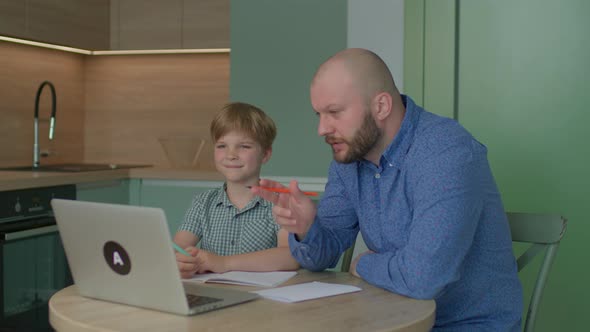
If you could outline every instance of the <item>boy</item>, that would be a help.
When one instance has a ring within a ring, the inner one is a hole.
[[[233,270],[255,271],[296,270],[299,266],[290,253],[288,245],[288,233],[275,223],[272,213],[272,204],[252,194],[249,187],[258,185],[261,166],[270,159],[272,152],[272,144],[276,135],[275,123],[260,109],[250,104],[235,102],[227,105],[217,114],[210,126],[210,133],[214,143],[214,160],[216,168],[225,178],[225,183],[221,188],[213,189],[196,196],[174,238],[174,242],[186,250],[190,257],[180,253],[176,253],[177,262],[182,278],[189,278],[196,273],[213,272],[219,273]],[[194,247],[201,241],[201,249]]]

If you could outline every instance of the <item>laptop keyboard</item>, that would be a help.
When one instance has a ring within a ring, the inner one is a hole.
[[[202,305],[216,302],[221,301],[221,299],[204,296],[200,296],[191,294],[186,294],[187,300],[190,308]]]

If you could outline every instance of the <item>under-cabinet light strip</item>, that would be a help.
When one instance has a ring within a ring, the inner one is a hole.
[[[88,55],[92,55],[92,51],[81,49],[64,46],[38,42],[27,40],[15,38],[0,36],[0,40],[10,42],[27,45],[40,47],[58,50]]]
[[[87,55],[133,55],[156,54],[187,54],[194,53],[192,54],[205,53],[230,53],[230,48],[199,49],[173,49],[151,50],[125,50],[103,51],[93,51],[58,45],[27,40],[3,36],[0,36],[0,40],[10,42],[58,50]]]
[[[102,51],[91,51],[91,55],[129,55],[152,54],[169,54],[192,53],[230,53],[230,48],[218,48],[216,49],[172,49],[150,50],[124,50]]]

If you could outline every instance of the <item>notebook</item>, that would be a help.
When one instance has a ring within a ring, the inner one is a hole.
[[[192,277],[193,278],[184,279],[185,282],[210,283],[220,283],[250,286],[275,287],[285,282],[297,274],[296,271],[257,272],[236,271],[231,271],[223,273],[214,273],[198,274]]]
[[[191,284],[183,284],[178,270],[165,215],[162,209],[145,207],[56,199],[51,202],[71,272],[80,295],[92,298],[185,315],[191,315],[245,302],[257,298],[257,294],[236,290]]]

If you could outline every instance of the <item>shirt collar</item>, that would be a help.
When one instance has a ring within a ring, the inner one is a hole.
[[[412,142],[419,117],[420,109],[411,98],[405,95],[401,95],[402,101],[406,110],[402,123],[398,132],[393,140],[383,153],[381,162],[384,162],[398,169],[402,167],[406,156]]]
[[[227,186],[225,182],[222,187],[219,188],[217,192],[217,196],[215,197],[214,202],[215,206],[218,206],[222,204],[226,207],[233,206],[233,204],[230,200],[227,194],[226,189]],[[271,203],[263,199],[259,196],[254,196],[254,198],[248,203],[247,207],[254,206],[259,203],[262,206],[270,206]]]
[[[226,192],[226,184],[224,183],[222,187],[218,188],[217,189],[216,196],[215,196],[213,201],[215,206],[218,206],[222,204],[226,206],[228,205],[228,202],[231,206],[231,203],[228,198]]]

